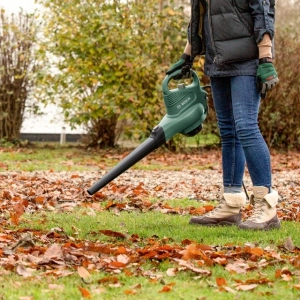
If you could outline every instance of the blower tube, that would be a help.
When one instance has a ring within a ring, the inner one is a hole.
[[[120,162],[90,188],[86,191],[91,195],[95,194],[95,193],[128,169],[150,153],[158,148],[164,144],[166,140],[163,128],[159,126],[155,126],[152,131],[149,138],[146,140],[132,152],[124,159]]]

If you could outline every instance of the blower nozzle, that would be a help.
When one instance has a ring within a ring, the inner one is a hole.
[[[91,195],[95,194],[95,193],[128,169],[149,154],[161,146],[166,142],[165,135],[163,130],[161,126],[156,126],[152,131],[148,139],[147,139],[132,152],[123,160],[120,162],[103,177],[95,183],[92,187],[86,191]]]

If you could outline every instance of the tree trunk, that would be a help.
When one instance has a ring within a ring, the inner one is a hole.
[[[115,115],[109,118],[103,118],[96,120],[92,121],[92,123],[88,131],[90,132],[89,135],[91,139],[91,143],[88,145],[93,146],[97,146],[101,148],[112,147],[114,148],[117,137],[116,126],[117,128],[118,117],[119,116]]]

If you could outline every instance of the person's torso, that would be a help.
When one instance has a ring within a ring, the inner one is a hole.
[[[227,76],[250,75],[256,75],[258,51],[255,40],[251,15],[249,11],[249,0],[209,0],[206,12],[204,16],[204,27],[205,61],[205,73],[210,76]]]

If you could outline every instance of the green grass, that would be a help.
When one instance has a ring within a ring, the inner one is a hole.
[[[213,275],[201,277],[187,270],[178,272],[175,277],[167,277],[166,272],[169,267],[179,267],[167,259],[160,262],[150,260],[141,266],[135,266],[132,270],[149,270],[163,277],[152,283],[146,276],[126,276],[123,271],[119,274],[109,274],[99,270],[92,273],[92,277],[87,284],[83,282],[74,269],[74,274],[68,277],[56,278],[52,276],[41,276],[37,270],[35,277],[25,279],[13,273],[6,275],[0,275],[1,294],[4,299],[18,299],[22,296],[31,296],[35,299],[82,299],[78,287],[88,288],[92,295],[91,299],[215,299],[238,299],[253,300],[259,297],[263,299],[284,299],[291,300],[300,298],[300,291],[292,287],[300,281],[298,280],[286,281],[275,278],[275,271],[285,266],[280,264],[272,265],[260,270],[250,271],[245,274],[237,274],[228,272],[218,265],[209,268]],[[76,240],[87,240],[120,244],[126,243],[130,246],[129,242],[103,235],[98,231],[107,229],[129,234],[138,234],[142,241],[154,236],[157,240],[168,239],[168,243],[180,245],[183,240],[187,239],[203,244],[216,246],[229,245],[242,246],[246,243],[252,243],[261,248],[269,246],[279,252],[277,246],[282,245],[287,237],[291,237],[295,245],[300,245],[300,223],[292,222],[282,222],[281,230],[274,230],[267,232],[253,231],[242,231],[234,227],[225,227],[209,228],[190,225],[188,223],[190,216],[171,215],[154,212],[141,213],[137,212],[121,212],[118,216],[109,211],[101,212],[92,217],[87,215],[88,209],[80,208],[72,212],[62,213],[41,212],[22,216],[21,222],[18,227],[14,227],[10,229],[25,228],[48,231],[52,228],[62,228],[67,235]],[[219,290],[216,284],[216,277],[226,278],[227,285],[233,288],[237,280],[256,279],[260,276],[271,280],[275,283],[260,285],[252,291],[238,291],[234,294]],[[99,282],[99,280],[108,276],[115,276],[118,280],[118,286],[111,286]],[[179,199],[177,204],[183,207],[188,204],[196,206],[196,201]],[[165,284],[172,284],[172,291],[165,293],[160,292]],[[49,284],[55,284],[64,287],[62,291],[49,288]],[[126,295],[124,291],[133,289],[137,286],[135,295]],[[74,224],[79,234],[74,233]],[[289,264],[288,269],[293,271],[293,267]],[[17,284],[18,288],[12,288]],[[137,246],[132,244],[131,248]]]
[[[12,149],[7,149],[1,152],[1,158],[0,171],[38,171],[36,170],[45,171],[57,171],[55,172],[64,171],[94,171],[108,166],[109,167],[114,165],[117,161],[117,159],[103,157],[105,153],[103,150],[98,152],[88,150],[81,147],[65,146],[61,146],[58,144],[36,144],[36,146],[28,148]]]
[[[99,235],[89,234],[97,229],[107,229],[130,234],[137,234],[143,238],[150,237],[154,235],[160,238],[167,237],[171,238],[175,242],[179,243],[185,239],[189,239],[201,243],[209,245],[223,245],[228,244],[243,245],[247,242],[258,243],[262,248],[271,245],[283,244],[287,237],[291,237],[296,245],[300,245],[300,223],[296,222],[283,222],[280,230],[274,230],[266,232],[262,231],[248,231],[240,230],[235,227],[204,227],[188,224],[190,216],[157,213],[153,212],[141,213],[137,211],[131,212],[121,212],[118,216],[108,211],[99,212],[96,217],[89,216],[83,208],[70,213],[36,213],[27,217],[23,224],[32,229],[45,230],[49,230],[56,227],[63,227],[64,231],[70,236],[74,233],[72,226],[76,225],[80,230],[77,238],[84,239],[108,239],[99,233]],[[195,207],[198,204],[194,203]]]
[[[204,135],[200,133],[193,137],[190,137],[186,138],[186,145],[192,147],[199,147],[204,146],[215,145],[220,143],[220,138],[216,135],[212,134],[208,134]]]
[[[67,171],[98,171],[104,169],[110,169],[125,157],[125,150],[111,149],[88,149],[81,147],[72,145],[60,145],[57,143],[37,143],[32,146],[26,148],[4,148],[0,149],[1,160],[0,165],[0,172],[9,171],[25,171],[29,172],[38,171],[52,171],[56,172]],[[153,160],[149,162],[148,158],[139,162],[132,167],[133,169],[146,170],[161,170],[163,166],[164,170],[176,171],[180,170],[184,167],[202,170],[212,167],[215,163],[204,165],[187,166],[185,159],[180,159],[176,160],[176,164],[169,164],[162,166],[161,162]],[[128,149],[127,154],[128,154],[134,149]]]

